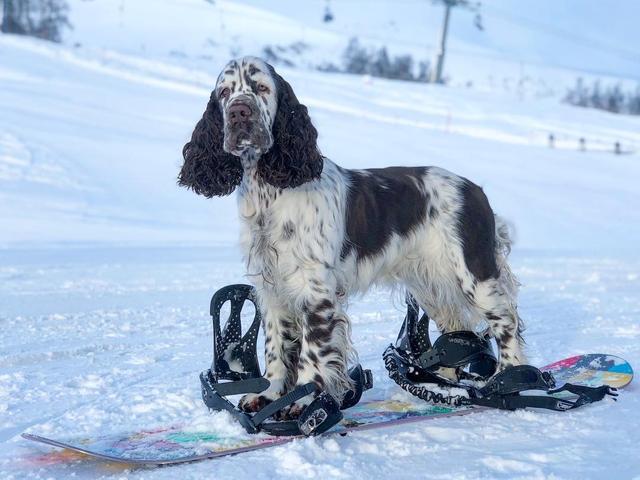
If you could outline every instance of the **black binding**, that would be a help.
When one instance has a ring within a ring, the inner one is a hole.
[[[430,403],[452,406],[466,406],[475,405],[508,410],[523,408],[540,408],[564,411],[601,400],[608,395],[616,397],[615,389],[608,386],[594,387],[566,384],[556,389],[555,378],[548,372],[543,372],[533,366],[525,365],[510,367],[494,375],[497,365],[497,360],[487,336],[480,336],[468,331],[452,332],[441,335],[432,346],[429,336],[429,317],[425,312],[418,321],[419,308],[413,297],[407,296],[407,313],[395,345],[390,345],[382,355],[390,377],[402,388],[414,395]],[[456,368],[458,382],[440,375],[437,370],[442,367]],[[575,400],[562,399],[550,396],[563,390],[577,396]],[[548,395],[521,395],[522,391],[543,391]],[[480,379],[485,386],[478,388],[473,385]]]
[[[343,416],[340,407],[334,398],[326,392],[321,392],[308,407],[307,406],[298,419],[297,426],[300,432],[307,436],[322,434],[342,420]]]
[[[213,295],[210,305],[210,312],[213,324],[213,360],[212,369],[217,380],[223,379],[235,381],[250,378],[257,378],[261,376],[257,355],[257,339],[261,322],[261,315],[258,307],[254,288],[248,285],[237,284],[223,287]],[[246,300],[254,304],[255,316],[246,334],[242,337],[241,311]],[[230,304],[230,313],[223,330],[221,332],[220,314],[221,308],[228,300]],[[228,359],[233,359],[232,365],[228,364]],[[241,365],[241,371],[237,367]]]
[[[371,370],[364,370],[359,364],[348,371],[355,388],[346,394],[340,406],[327,392],[320,392],[313,382],[299,386],[285,395],[269,404],[254,414],[241,411],[225,397],[231,395],[262,392],[270,386],[269,380],[261,376],[257,355],[256,343],[261,321],[261,316],[257,305],[255,289],[248,285],[237,284],[224,287],[216,292],[211,300],[210,309],[213,326],[213,361],[210,369],[200,374],[203,401],[207,407],[213,410],[226,410],[243,426],[248,433],[257,433],[263,431],[272,435],[317,435],[326,431],[339,422],[343,417],[340,410],[352,407],[358,403],[364,391],[373,387]],[[317,396],[303,411],[297,420],[283,421],[273,421],[273,415],[304,397],[312,394]],[[242,336],[241,311],[246,301],[252,302],[255,307],[255,316],[247,332]],[[220,311],[226,301],[230,301],[230,313],[223,329],[221,329]]]
[[[469,364],[470,372],[495,372],[497,360],[487,336],[481,337],[472,332],[466,331],[459,331],[442,334],[432,346],[429,334],[429,325],[430,319],[425,312],[419,319],[419,308],[413,297],[407,295],[407,313],[396,342],[394,349],[399,356],[412,366],[409,370],[409,380],[416,382],[428,382],[433,381],[438,367],[458,368]],[[444,377],[435,376],[441,381],[448,382]]]
[[[475,405],[508,410],[523,408],[541,408],[564,411],[601,400],[608,395],[616,397],[616,390],[605,385],[595,388],[569,384],[556,388],[554,376],[529,365],[510,367],[494,375],[497,365],[497,360],[488,337],[465,331],[442,334],[432,345],[429,335],[429,316],[425,313],[419,318],[419,307],[410,295],[407,299],[407,314],[395,345],[390,345],[382,356],[391,378],[402,388],[427,402],[455,407]],[[211,301],[211,311],[213,325],[213,361],[210,369],[200,374],[203,401],[209,409],[227,411],[250,433],[264,432],[274,435],[318,435],[330,429],[343,418],[341,411],[357,404],[365,390],[372,388],[372,372],[357,365],[348,371],[355,387],[345,395],[341,404],[325,392],[319,391],[314,382],[299,386],[254,414],[240,411],[226,396],[263,392],[271,383],[260,374],[256,345],[261,321],[254,288],[248,285],[237,284],[225,287],[216,292]],[[307,395],[315,395],[314,399],[303,411],[297,420],[276,421],[271,417]],[[255,316],[246,333],[242,335],[241,312],[246,300],[255,305]],[[227,300],[231,304],[229,317],[221,330],[220,309]],[[457,380],[444,377],[438,372],[441,367],[456,368]],[[559,392],[568,392],[578,398],[572,400],[550,396]],[[522,391],[542,391],[549,395],[522,395]],[[477,380],[482,380],[482,388],[475,387]]]

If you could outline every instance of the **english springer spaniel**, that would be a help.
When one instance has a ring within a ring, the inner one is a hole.
[[[179,184],[207,197],[228,195],[238,187],[238,205],[242,228],[241,241],[248,272],[259,294],[259,307],[264,317],[266,374],[272,385],[263,393],[246,395],[239,404],[246,411],[256,411],[298,385],[314,382],[340,402],[351,383],[346,367],[356,356],[350,337],[350,323],[344,309],[349,295],[367,291],[374,283],[403,287],[434,320],[441,332],[476,328],[481,321],[486,322],[500,349],[499,369],[523,363],[521,326],[516,304],[518,284],[506,261],[511,242],[506,224],[494,214],[482,189],[468,180],[438,167],[395,167],[348,171],[322,156],[317,145],[317,133],[304,106],[297,99],[290,85],[268,64],[258,58],[246,57],[229,62],[220,73],[205,111],[183,151],[184,163],[179,175]],[[295,418],[312,399],[304,398],[282,415]]]

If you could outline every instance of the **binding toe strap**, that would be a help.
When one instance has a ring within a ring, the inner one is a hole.
[[[317,388],[314,383],[308,383],[297,387],[293,390],[265,406],[252,417],[252,421],[256,426],[256,427],[263,423],[265,420],[284,408],[294,403],[304,397],[317,391]]]

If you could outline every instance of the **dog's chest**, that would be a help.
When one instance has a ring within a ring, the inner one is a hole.
[[[256,282],[265,281],[273,285],[301,282],[310,275],[329,270],[333,271],[340,268],[340,255],[344,230],[344,216],[338,180],[327,181],[328,174],[323,174],[323,179],[295,189],[279,189],[263,183],[257,176],[248,175],[245,169],[245,176],[238,192],[238,204],[241,223],[241,243],[249,276]]]
[[[240,192],[238,207],[242,226],[241,235],[241,245],[250,275],[255,273],[263,276],[278,277],[286,274],[285,270],[289,271],[299,245],[299,222],[300,214],[299,209],[283,198],[282,193],[273,188],[256,188],[255,183],[248,183]]]
[[[242,225],[241,244],[244,252],[249,274],[259,274],[276,283],[283,279],[288,279],[297,274],[320,265],[335,264],[339,255],[334,238],[336,231],[335,223],[322,208],[317,208],[313,198],[308,192],[303,193],[284,190],[275,192],[271,195],[258,194],[248,195],[241,194],[239,206]]]

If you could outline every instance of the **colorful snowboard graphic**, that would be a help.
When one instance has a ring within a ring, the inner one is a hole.
[[[232,435],[213,432],[189,431],[179,424],[170,427],[108,436],[56,440],[29,433],[22,434],[24,438],[77,452],[97,458],[119,463],[152,465],[175,464],[231,455],[288,443],[298,437],[273,437],[265,434],[251,435],[244,433]],[[453,408],[430,405],[421,401],[405,402],[396,400],[368,398],[366,392],[361,403],[344,412],[345,417],[342,422],[324,435],[341,434],[351,431],[386,427],[406,423],[473,413],[486,409],[474,407]],[[588,354],[565,359],[546,366],[542,370],[552,372],[559,386],[567,382],[589,386],[607,385],[617,388],[623,388],[631,382],[633,375],[632,367],[621,358],[603,354]]]

